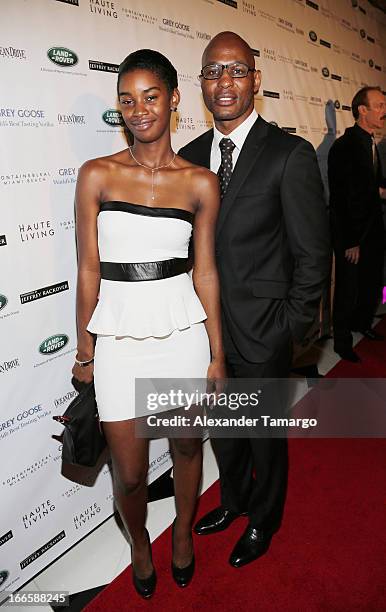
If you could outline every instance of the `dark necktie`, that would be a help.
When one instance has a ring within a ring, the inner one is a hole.
[[[232,153],[236,145],[228,138],[222,138],[219,145],[221,152],[221,163],[217,174],[218,174],[220,185],[220,191],[221,199],[223,198],[226,192],[231,178],[233,167]]]
[[[375,138],[374,134],[371,134],[372,140],[372,148],[373,164],[374,172],[377,177],[378,169],[378,160],[377,149],[376,145]]]

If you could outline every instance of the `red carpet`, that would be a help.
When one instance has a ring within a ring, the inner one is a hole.
[[[171,539],[170,528],[153,543],[153,556],[158,575],[157,591],[151,600],[143,601],[136,594],[131,583],[131,567],[124,571],[85,608],[88,612],[108,612],[140,610],[192,611],[200,608],[205,611],[314,612],[380,612],[386,609],[386,440],[346,439],[293,439],[289,441],[290,463],[288,495],[282,528],[274,538],[267,554],[257,561],[239,570],[230,567],[227,560],[234,543],[245,527],[247,520],[241,517],[225,532],[205,537],[195,537],[197,568],[193,581],[185,590],[179,589],[172,580],[170,571]],[[363,340],[356,348],[364,361],[360,364],[339,363],[329,372],[328,377],[356,377],[385,376],[386,343]],[[218,504],[220,488],[216,482],[200,499],[198,517]],[[386,333],[386,323],[382,322],[377,329]]]

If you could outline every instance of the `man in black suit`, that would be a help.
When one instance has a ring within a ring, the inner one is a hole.
[[[358,363],[359,357],[353,349],[352,331],[359,331],[371,340],[382,340],[384,336],[371,329],[373,317],[380,299],[383,282],[384,235],[382,211],[379,188],[386,185],[382,175],[380,160],[374,140],[374,130],[383,128],[383,122],[386,117],[386,99],[379,87],[364,87],[355,94],[352,103],[352,112],[356,122],[354,126],[346,129],[344,135],[337,139],[329,151],[328,171],[330,194],[331,223],[335,256],[335,286],[333,315],[334,337],[334,350],[344,359]]]
[[[234,32],[224,32],[215,36],[204,51],[200,78],[205,104],[214,116],[214,127],[184,147],[179,153],[191,162],[210,168],[219,175],[222,201],[217,230],[217,260],[221,283],[224,344],[230,377],[240,379],[289,377],[293,340],[301,342],[317,316],[322,289],[329,267],[329,233],[321,180],[314,149],[309,143],[299,137],[290,135],[263,120],[254,109],[254,96],[259,90],[261,74],[255,67],[253,54],[248,44]],[[280,526],[285,499],[287,478],[287,443],[285,438],[256,438],[253,433],[247,439],[212,439],[219,466],[221,490],[221,505],[202,518],[194,527],[197,534],[207,534],[226,529],[239,514],[248,513],[249,525],[230,556],[231,565],[239,567],[261,556],[268,548],[273,534]]]

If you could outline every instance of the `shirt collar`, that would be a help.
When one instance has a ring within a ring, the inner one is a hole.
[[[371,143],[373,140],[373,135],[371,134],[356,123],[355,122],[354,126],[357,130],[358,135],[365,141],[368,142],[370,141]]]
[[[221,139],[225,137],[226,138],[230,138],[235,145],[238,150],[240,151],[245,141],[252,126],[255,122],[258,117],[258,115],[255,109],[253,109],[250,115],[236,128],[232,132],[227,135],[225,135],[218,130],[215,125],[213,126],[214,132],[213,141],[213,145],[218,147]]]

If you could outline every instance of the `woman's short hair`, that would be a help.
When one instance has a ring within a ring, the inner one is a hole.
[[[117,86],[118,92],[119,95],[119,86],[120,78],[125,74],[138,69],[148,70],[156,74],[165,84],[170,94],[178,87],[178,82],[177,71],[168,59],[164,55],[157,51],[149,49],[140,49],[128,55],[119,66]]]

